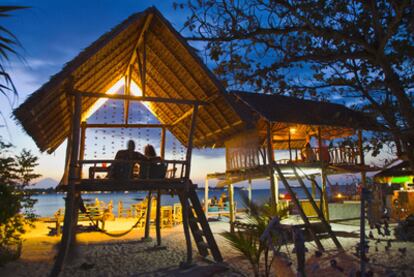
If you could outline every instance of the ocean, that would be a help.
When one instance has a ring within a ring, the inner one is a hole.
[[[131,204],[137,203],[143,200],[148,193],[142,192],[131,192],[127,193],[121,192],[114,192],[110,193],[95,193],[83,194],[82,197],[85,202],[93,201],[97,198],[101,201],[107,203],[112,200],[114,206],[113,210],[116,215],[117,212],[118,202],[122,201],[124,207],[128,207]],[[64,208],[64,194],[47,194],[43,195],[36,195],[32,197],[38,201],[34,206],[35,213],[40,217],[50,217],[60,208]],[[270,189],[252,189],[252,198],[254,203],[262,204],[268,201],[270,197]],[[247,190],[238,189],[235,188],[234,198],[238,208],[243,207],[242,194],[247,195]],[[163,205],[172,205],[179,202],[178,196],[163,195],[161,203]],[[227,191],[224,189],[210,189],[209,194],[209,198],[215,196],[219,199],[222,193]],[[294,188],[295,192],[300,199],[306,198],[302,189],[298,188]],[[204,201],[204,189],[198,189],[197,192],[200,201]],[[287,193],[284,189],[280,188],[279,193],[283,194]]]

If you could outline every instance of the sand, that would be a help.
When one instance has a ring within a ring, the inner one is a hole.
[[[143,235],[143,229],[136,229],[124,237],[118,238],[112,238],[97,232],[83,232],[77,235],[78,246],[76,251],[77,256],[67,264],[61,276],[183,276],[186,272],[177,271],[178,265],[185,258],[185,243],[182,226],[162,229],[163,243],[166,249],[154,249],[154,242],[140,242],[139,240]],[[56,246],[60,238],[55,236],[48,236],[48,227],[53,225],[37,221],[36,227],[24,235],[24,240],[22,256],[19,260],[10,263],[0,269],[0,276],[47,276],[53,263],[53,259],[56,254]],[[345,248],[345,252],[337,252],[332,242],[328,238],[322,241],[327,251],[320,257],[315,256],[316,247],[314,243],[307,243],[307,266],[306,270],[308,276],[355,276],[359,266],[359,260],[353,255],[358,238],[352,237],[339,237],[340,241]],[[399,276],[414,276],[414,243],[400,242],[392,242],[392,247],[385,251],[386,242],[371,241],[369,254],[370,262],[367,268],[374,271],[377,276],[392,276],[392,272],[399,272]],[[237,251],[231,248],[220,234],[229,228],[228,222],[210,222],[210,224],[226,263],[230,267],[229,271],[206,276],[253,276],[250,265]],[[283,259],[278,259],[273,263],[272,275],[283,276],[296,276],[296,260],[290,244],[282,249],[285,255],[291,258],[293,264],[289,267]],[[127,230],[134,223],[134,219],[117,219],[106,223],[106,228],[112,232]],[[358,227],[340,224],[333,224],[333,229],[347,232],[356,236],[359,232]],[[195,249],[194,254],[194,261],[200,266],[209,266],[210,263],[201,258]],[[336,260],[338,267],[334,269],[331,265],[332,258]],[[401,247],[407,249],[405,254],[400,252]],[[155,237],[155,230],[151,229],[151,236]],[[186,276],[195,276],[190,271]],[[375,230],[374,235],[378,237]]]

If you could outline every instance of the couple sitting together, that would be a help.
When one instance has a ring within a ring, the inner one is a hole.
[[[128,145],[126,150],[119,150],[115,157],[115,161],[125,161],[125,163],[121,162],[117,162],[112,164],[109,171],[108,178],[119,179],[127,179],[136,177],[142,179],[150,179],[148,178],[156,179],[165,177],[166,169],[166,165],[162,163],[162,159],[156,155],[156,152],[153,146],[149,144],[145,146],[144,153],[143,154],[135,150],[135,144],[133,140],[129,140]],[[134,161],[137,163],[131,162],[127,161]]]

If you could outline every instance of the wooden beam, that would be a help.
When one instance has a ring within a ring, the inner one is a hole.
[[[137,59],[137,55],[136,51],[144,40],[144,35],[145,33],[148,29],[152,21],[154,15],[155,14],[152,13],[148,14],[143,27],[142,26],[141,31],[140,33],[133,49],[133,52],[129,60],[129,65],[132,65],[135,61]]]
[[[207,220],[208,218],[208,214],[209,202],[208,204],[209,200],[209,185],[208,178],[206,178],[205,181],[205,189],[204,202],[205,214]]]
[[[166,128],[171,127],[171,125],[165,124],[107,124],[94,123],[90,124],[85,124],[85,128]]]
[[[177,104],[190,105],[206,105],[210,104],[204,101],[195,100],[179,99],[166,98],[156,97],[146,97],[129,95],[115,94],[109,94],[93,92],[88,92],[78,91],[76,90],[72,92],[68,92],[69,95],[74,95],[79,94],[85,97],[90,97],[103,98],[123,100],[128,99],[132,101],[158,102],[165,103]]]
[[[164,127],[163,126],[161,130],[160,147],[160,156],[164,161],[165,156],[165,152],[166,138],[166,128]]]
[[[196,124],[198,112],[198,104],[194,105],[192,117],[191,121],[191,125],[188,137],[188,143],[186,157],[186,168],[185,177],[188,179],[190,176],[191,164],[192,152],[193,144],[193,140]]]
[[[186,112],[171,124],[174,125],[172,126],[176,125],[187,118],[192,114],[192,109],[190,109]],[[215,100],[218,96],[219,95],[213,95],[213,96],[208,98],[206,101],[206,102],[210,103]],[[201,106],[200,109],[201,110],[204,106]],[[222,127],[221,129],[220,127],[220,131],[223,131]]]

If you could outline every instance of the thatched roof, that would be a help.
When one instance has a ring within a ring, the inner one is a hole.
[[[274,123],[273,128],[273,135],[274,145],[276,149],[288,149],[288,140],[290,129],[295,131],[290,133],[291,141],[291,148],[302,148],[305,143],[305,139],[306,135],[316,136],[319,128],[321,129],[322,138],[327,139],[346,137],[352,135],[357,129],[366,130],[383,130],[374,119],[362,112],[354,111],[342,105],[326,102],[322,102],[307,100],[279,95],[256,93],[237,91],[233,91],[229,94],[229,99],[233,107],[242,115],[245,122],[253,122],[253,124],[262,134],[265,139],[266,128],[265,121],[270,121]]]
[[[218,80],[203,63],[194,51],[174,29],[158,10],[152,7],[143,12],[134,14],[86,48],[45,84],[31,95],[23,104],[14,111],[15,117],[25,130],[34,140],[41,151],[53,152],[69,135],[71,123],[71,98],[68,94],[67,82],[71,81],[75,90],[85,92],[104,93],[127,74],[128,70],[132,65],[131,79],[141,87],[138,65],[134,58],[136,50],[142,55],[143,51],[142,34],[146,32],[146,96],[205,101],[209,104],[200,108],[194,138],[194,147],[223,146],[226,139],[248,128],[257,128],[261,131],[265,130],[263,119],[279,122],[273,126],[276,148],[287,149],[284,142],[277,147],[279,133],[281,142],[286,140],[286,128],[296,123],[299,131],[292,139],[293,147],[303,145],[304,134],[316,126],[322,126],[326,138],[350,135],[355,128],[372,129],[375,124],[361,113],[354,112],[340,105],[315,102],[280,96],[237,92],[227,93]],[[151,109],[161,123],[172,125],[169,129],[183,144],[187,144],[191,115],[191,106],[168,103],[151,103]],[[82,109],[84,113],[99,99],[83,96]]]
[[[241,119],[233,109],[227,105],[222,86],[213,74],[206,67],[192,49],[161,14],[157,9],[152,7],[143,12],[134,14],[97,40],[66,65],[60,72],[53,76],[49,81],[36,91],[19,107],[14,111],[14,115],[26,131],[34,140],[41,151],[53,152],[66,138],[69,132],[71,112],[69,97],[66,93],[65,88],[66,82],[73,77],[74,89],[79,91],[104,93],[126,74],[134,52],[142,33],[146,30],[147,77],[146,86],[146,96],[208,101],[210,104],[200,109],[194,143],[196,147],[211,146],[218,140],[243,127]],[[161,122],[165,124],[171,124],[182,117],[184,118],[169,130],[183,143],[187,143],[187,139],[191,116],[183,116],[193,107],[174,104],[156,103],[150,106]],[[83,113],[96,102],[98,98],[83,97],[82,109]],[[141,86],[137,62],[133,62],[132,80]],[[143,54],[142,42],[138,49]]]

